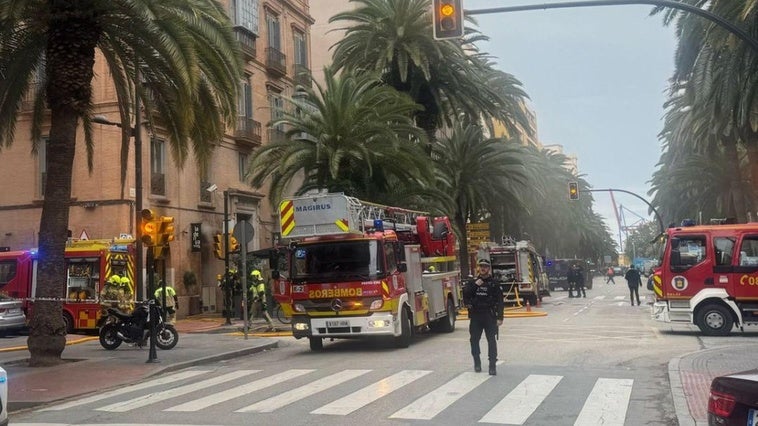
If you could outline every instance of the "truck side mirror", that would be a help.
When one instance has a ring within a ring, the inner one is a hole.
[[[271,273],[271,278],[275,280],[278,280],[280,277],[280,272],[277,270],[272,270]]]
[[[406,263],[399,263],[397,266],[398,271],[402,273],[403,273],[407,272],[408,268]]]

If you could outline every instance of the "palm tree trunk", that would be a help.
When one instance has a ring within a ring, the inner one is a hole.
[[[745,204],[745,197],[742,188],[742,173],[739,166],[735,169],[736,173],[730,174],[731,180],[731,191],[733,200],[732,205],[735,211],[736,218],[738,223],[746,223],[747,210]],[[723,142],[725,156],[731,164],[740,165],[736,142],[733,138],[729,138]]]
[[[61,303],[54,299],[64,296],[67,276],[64,254],[67,237],[71,192],[72,171],[76,145],[78,118],[90,112],[93,71],[95,49],[101,32],[96,16],[100,10],[97,0],[56,0],[50,2],[49,34],[46,52],[47,60],[47,98],[51,113],[51,124],[47,155],[47,179],[40,222],[39,263],[36,297],[44,299],[34,304],[28,340],[30,355],[29,366],[42,366],[59,364],[65,344],[65,328],[62,317]]]

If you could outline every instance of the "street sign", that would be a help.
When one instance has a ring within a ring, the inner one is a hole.
[[[254,234],[254,230],[252,225],[246,220],[240,220],[234,227],[232,234],[238,240],[247,242],[252,241]]]

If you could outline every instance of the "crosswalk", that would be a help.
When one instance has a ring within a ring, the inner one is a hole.
[[[290,369],[282,371],[236,370],[221,372],[214,370],[192,369],[171,374],[140,383],[40,409],[36,413],[98,412],[117,413],[135,413],[152,406],[159,405],[155,410],[170,413],[200,413],[212,407],[233,407],[231,413],[270,413],[301,409],[303,401],[328,395],[331,401],[313,409],[311,405],[304,414],[314,417],[314,424],[328,420],[323,416],[347,416],[368,409],[377,401],[390,399],[393,409],[384,411],[386,419],[429,420],[442,424],[446,415],[457,410],[467,413],[472,422],[513,425],[541,424],[533,417],[540,407],[551,404],[551,398],[562,398],[561,392],[575,394],[581,388],[586,394],[583,405],[573,421],[573,425],[623,425],[635,381],[628,378],[599,377],[594,380],[578,375],[524,374],[513,381],[513,375],[502,371],[500,376],[490,376],[485,373],[420,370],[333,369]],[[492,403],[486,407],[475,407],[479,412],[470,418],[473,400],[480,401],[485,394]],[[412,384],[414,396],[408,397],[407,387]],[[580,379],[585,383],[580,386],[572,382]],[[30,426],[35,423],[13,423]]]

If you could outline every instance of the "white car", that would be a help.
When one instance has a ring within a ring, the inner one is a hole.
[[[0,426],[8,426],[7,400],[8,402],[8,391],[7,374],[5,370],[0,366]]]

